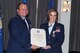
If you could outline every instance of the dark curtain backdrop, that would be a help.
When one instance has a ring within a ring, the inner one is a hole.
[[[22,2],[22,0],[0,0],[1,2],[1,6],[3,18],[2,17],[3,27],[4,32],[3,30],[4,36],[4,50],[6,50],[7,46],[9,33],[8,30],[8,25],[9,21],[11,18],[12,17],[16,15],[16,7],[17,9],[16,5],[20,2]],[[29,17],[32,23],[32,27],[36,27],[36,10],[37,10],[38,10],[37,19],[37,27],[39,27],[39,26],[43,21],[44,23],[45,18],[46,20],[46,16],[48,9],[48,5],[50,0],[39,0],[39,4],[37,5],[39,5],[38,9],[37,9],[36,8],[36,0],[27,0],[27,2],[29,10]],[[57,9],[57,0],[55,0],[55,7],[53,8]]]
[[[38,22],[37,26],[39,27],[41,23],[43,23],[46,18],[46,15],[48,10],[48,6],[49,0],[45,1],[47,0],[39,0],[39,4],[37,5],[39,5],[38,10],[38,19],[37,24]]]
[[[72,0],[72,2],[71,7],[72,5],[71,10],[71,17],[70,30],[70,36],[69,49],[71,51],[79,51],[80,53],[80,0]]]
[[[27,0],[27,2],[29,10],[29,17],[31,21],[32,25],[32,27],[35,27],[36,23],[35,25],[36,15],[36,0]]]
[[[47,17],[47,13],[49,9],[48,7],[49,5],[50,0],[39,0],[39,4],[38,11],[38,17],[37,21],[38,19],[37,24],[38,22],[37,27],[41,26],[40,25],[40,24],[45,22]],[[53,8],[57,9],[57,1],[59,0],[54,0],[53,4],[54,2],[54,7]]]
[[[4,46],[4,50],[6,50],[8,39],[8,33],[9,35],[8,30],[8,23],[11,17],[14,17],[12,16],[16,15],[16,6],[18,2],[19,2],[21,1],[13,0],[1,0],[1,4],[2,14],[2,19],[3,31],[4,35],[3,33],[4,37],[3,35],[4,39],[4,44],[3,42]]]

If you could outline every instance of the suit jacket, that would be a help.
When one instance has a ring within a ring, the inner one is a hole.
[[[30,31],[29,33],[30,27],[31,22],[30,21],[27,17],[26,19],[29,25],[29,29],[29,31],[24,20],[18,15],[17,15],[11,19],[9,23],[9,38],[7,50],[7,53],[30,53],[31,52],[30,49],[31,51],[30,46],[31,48],[30,39]]]
[[[51,47],[51,48],[47,50],[41,49],[40,53],[62,53],[62,50],[61,45],[63,44],[64,38],[64,25],[56,22],[54,25],[50,35],[49,36],[48,26],[49,28],[48,23],[48,22],[41,24],[40,27],[41,28],[45,30],[46,32],[46,39],[47,45],[50,45]]]

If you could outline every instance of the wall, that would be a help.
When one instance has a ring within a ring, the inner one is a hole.
[[[66,1],[64,0],[58,0],[58,6],[59,18],[59,22],[63,24],[64,24],[65,28],[65,39],[63,45],[62,44],[63,53],[69,53],[69,38],[70,26],[70,13],[72,12],[64,12],[62,11],[63,1]],[[71,0],[67,0],[70,1],[71,3]]]

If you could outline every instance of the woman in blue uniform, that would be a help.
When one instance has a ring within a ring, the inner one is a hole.
[[[56,22],[58,21],[58,14],[57,10],[53,9],[49,10],[48,13],[47,22],[41,24],[40,27],[40,28],[45,30],[46,32],[46,40],[47,44],[46,42],[47,45],[45,47],[41,48],[41,49],[40,53],[62,53],[62,48],[61,47],[64,41],[64,25],[60,23]]]

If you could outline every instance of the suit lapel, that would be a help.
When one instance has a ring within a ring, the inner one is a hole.
[[[24,20],[18,15],[17,16],[22,23],[24,24],[24,22],[26,27],[26,24]],[[27,20],[29,27],[29,31],[31,27],[30,26],[31,23],[30,22],[28,18],[25,19]],[[27,27],[27,29],[28,29],[28,28]]]
[[[49,35],[48,26],[49,28],[48,23],[48,21],[45,25],[46,32],[47,36]]]

